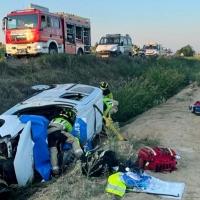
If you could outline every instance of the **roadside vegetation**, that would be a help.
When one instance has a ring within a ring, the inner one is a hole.
[[[109,58],[105,59],[97,58],[94,56],[83,56],[79,57],[70,55],[60,54],[52,56],[44,56],[37,58],[26,60],[16,60],[0,61],[0,90],[1,94],[0,98],[2,105],[0,108],[0,113],[2,113],[15,104],[21,101],[31,94],[30,86],[38,84],[44,84],[67,83],[71,82],[76,83],[80,83],[98,86],[100,81],[107,81],[116,99],[120,102],[119,110],[114,119],[120,122],[125,122],[130,119],[159,104],[171,97],[191,82],[200,81],[200,61],[195,59],[188,59],[180,57],[166,58],[160,58],[156,59],[152,58],[147,59],[133,58],[135,59],[125,57],[119,58]]]
[[[52,56],[48,55],[33,59],[23,60],[16,60],[0,61],[0,99],[1,103],[0,112],[1,114],[12,106],[26,98],[32,94],[29,86],[40,84],[79,83],[93,85],[98,87],[100,81],[107,81],[115,99],[120,103],[118,112],[113,116],[113,120],[118,122],[122,126],[147,110],[162,103],[177,93],[189,84],[194,83],[200,84],[200,60],[194,59],[188,59],[181,57],[165,58],[161,57],[157,59],[153,58],[129,58],[125,57],[100,59],[90,55],[86,56],[75,56],[63,54],[57,54]],[[26,188],[20,188],[14,189],[12,199],[18,199],[22,200],[27,198],[36,191],[40,191],[38,199],[92,199],[98,196],[100,200],[103,193],[103,200],[117,198],[104,193],[107,178],[103,177],[99,179],[87,179],[81,174],[80,169],[76,171],[73,170],[57,180],[51,180],[50,182],[31,185]],[[158,144],[159,141],[152,141],[148,138],[142,140],[128,139],[122,147],[115,138],[111,138],[106,141],[107,147],[117,153],[118,158],[128,159],[133,158],[138,149],[143,145],[147,145],[152,146]]]
[[[1,44],[0,45],[0,59],[3,58],[4,58],[5,50],[5,45]]]

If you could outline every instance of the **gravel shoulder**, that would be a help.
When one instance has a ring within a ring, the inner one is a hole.
[[[200,139],[200,116],[197,116],[190,112],[188,108],[191,103],[192,105],[195,101],[200,100],[200,89],[194,85],[190,85],[172,98],[163,103],[163,104],[148,111],[139,116],[135,121],[129,124],[122,128],[122,133],[124,136],[131,135],[138,139],[140,139],[148,137],[154,139],[159,140],[161,145],[171,148],[181,155],[181,159],[177,160],[177,164],[178,170],[171,173],[155,173],[147,171],[149,174],[162,180],[170,181],[175,182],[184,182],[186,185],[183,196],[182,200],[196,200],[200,199],[200,147],[199,143]],[[161,198],[153,195],[128,193],[123,198],[123,200],[135,199],[140,200],[162,199]]]
[[[200,139],[200,116],[195,115],[189,111],[189,105],[200,99],[200,88],[192,85],[184,89],[179,93],[159,106],[149,110],[136,118],[133,122],[121,128],[121,134],[126,138],[128,138],[140,140],[148,137],[154,140],[159,140],[161,145],[171,148],[181,155],[181,159],[177,161],[178,170],[170,173],[156,173],[149,171],[145,171],[149,174],[162,180],[174,182],[183,182],[186,184],[182,200],[200,200],[200,147],[199,143]],[[34,200],[38,199],[43,200],[51,200],[55,199],[55,194],[61,193],[62,190],[68,192],[64,196],[58,199],[68,199],[66,195],[70,192],[78,192],[77,197],[77,199],[97,200],[115,200],[113,199],[131,200],[135,199],[140,200],[150,200],[165,199],[157,195],[153,195],[142,193],[126,193],[122,199],[105,192],[104,188],[102,188],[102,192],[98,192],[98,196],[91,198],[83,198],[81,190],[87,182],[80,183],[80,187],[78,191],[76,187],[72,185],[70,188],[63,180],[68,178],[64,176],[56,181],[58,182],[52,184],[47,188],[37,192],[30,197],[29,200]],[[119,141],[120,148],[127,148],[124,146],[129,145],[129,142]],[[134,148],[134,155],[136,151]],[[164,198],[170,200],[171,198]],[[94,188],[95,190],[95,185],[93,185]]]

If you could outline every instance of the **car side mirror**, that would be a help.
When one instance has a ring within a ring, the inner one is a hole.
[[[123,46],[123,40],[120,44],[120,46]]]
[[[6,27],[6,21],[9,19],[6,17],[4,17],[2,21],[2,31],[5,31]]]
[[[2,31],[5,31],[5,26],[6,25],[2,24]]]

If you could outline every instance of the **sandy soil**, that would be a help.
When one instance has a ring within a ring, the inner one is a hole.
[[[149,174],[162,180],[174,182],[184,182],[186,185],[182,200],[200,200],[200,147],[199,143],[200,137],[200,116],[195,115],[189,111],[189,105],[200,99],[200,88],[193,86],[189,86],[176,95],[172,98],[157,107],[150,110],[137,117],[137,119],[131,123],[121,128],[122,135],[126,138],[130,137],[140,139],[148,137],[152,139],[159,140],[161,145],[171,148],[181,155],[181,159],[176,161],[179,163],[177,164],[178,170],[171,173],[157,173],[146,171]],[[126,193],[121,199],[112,195],[108,195],[107,193],[102,193],[102,195],[97,198],[91,198],[94,200],[120,199],[125,200],[150,200],[163,199],[161,196],[139,193]],[[34,194],[31,199],[49,200],[52,199],[48,194],[44,195],[45,190],[41,192]],[[48,189],[50,191],[55,189],[57,185],[52,184]],[[128,143],[122,141],[120,145],[122,147]],[[44,196],[43,199],[40,195]],[[166,199],[172,199],[171,197]],[[58,186],[59,188],[59,184],[57,181]]]
[[[183,196],[182,200],[196,200],[200,199],[200,144],[199,146],[200,134],[199,132],[200,128],[200,116],[197,116],[189,112],[188,107],[191,104],[200,99],[200,89],[192,85],[183,90],[178,94],[161,105],[148,111],[144,113],[140,116],[132,123],[124,127],[123,128],[123,135],[134,135],[134,137],[139,138],[151,137],[153,139],[159,139],[161,144],[162,145],[173,149],[181,155],[181,159],[177,160],[177,164],[178,170],[171,173],[164,174],[162,173],[155,173],[147,171],[149,174],[162,180],[177,182],[184,182],[186,185]],[[125,200],[129,200],[133,199],[142,200],[161,199],[161,197],[146,194],[142,194],[128,193],[121,199]]]

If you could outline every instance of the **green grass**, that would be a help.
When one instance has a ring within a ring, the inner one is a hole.
[[[109,82],[109,86],[114,95],[115,99],[119,101],[119,110],[113,117],[114,121],[118,121],[121,125],[133,119],[142,113],[153,107],[158,105],[167,100],[189,84],[195,82],[200,85],[200,60],[196,59],[190,59],[179,57],[153,59],[155,58],[144,59],[138,58],[134,59],[125,57],[102,59],[91,55],[81,56],[75,56],[63,54],[58,54],[53,56],[49,55],[33,59],[21,60],[0,61],[0,103],[1,101],[0,113],[4,112],[12,106],[26,98],[31,94],[30,90],[30,86],[38,84],[80,83],[98,86],[100,81],[105,81]],[[26,199],[31,195],[37,191],[41,195],[39,199],[86,199],[90,200],[96,197],[105,199],[116,199],[111,195],[105,194],[104,190],[106,183],[106,179],[99,180],[87,179],[80,174],[78,176],[74,175],[70,172],[59,179],[43,185],[42,190],[40,185],[32,184],[24,188],[20,188],[14,189],[12,199],[15,200],[19,199],[21,200]],[[118,157],[123,161],[128,158],[133,158],[139,148],[143,146],[155,146],[159,144],[159,141],[146,138],[139,140],[133,140],[131,136],[123,146],[115,137],[111,137],[104,146],[104,147],[116,152]],[[176,100],[181,102],[181,99]],[[93,185],[96,187],[89,187]]]
[[[5,47],[4,46],[0,46],[0,59],[5,57],[4,56],[4,55],[6,51],[5,52]]]

